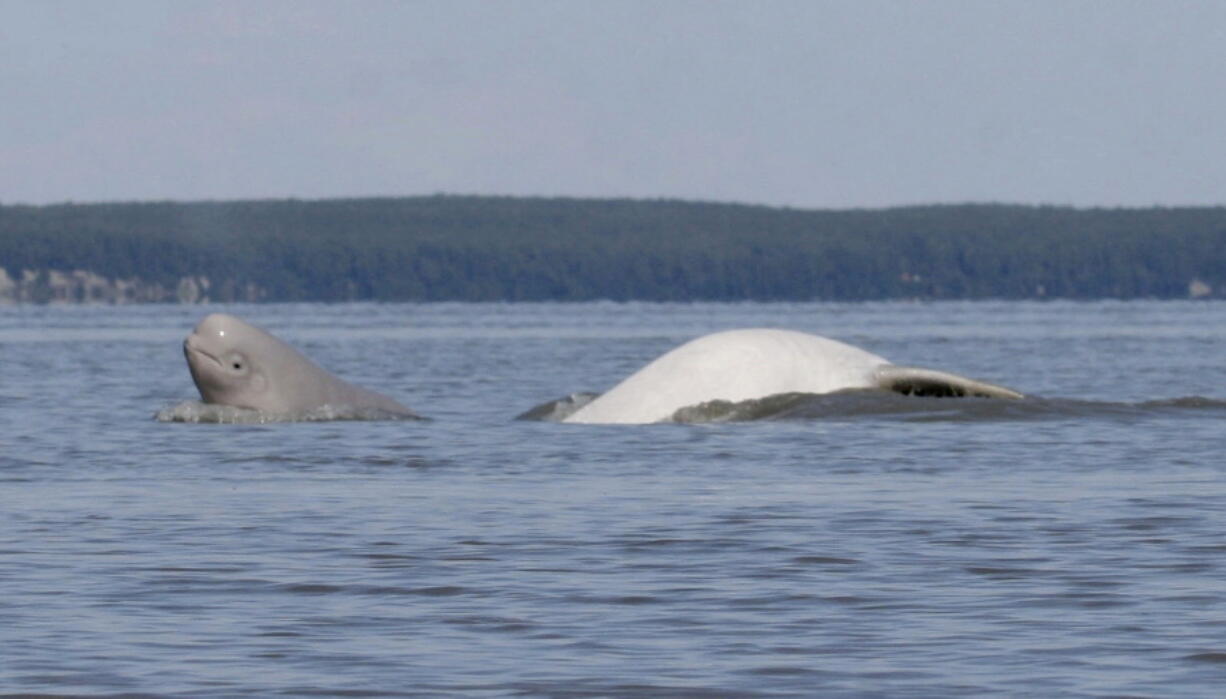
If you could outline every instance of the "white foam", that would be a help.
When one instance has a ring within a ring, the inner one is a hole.
[[[207,403],[190,400],[163,408],[154,415],[155,421],[166,422],[228,424],[254,424],[356,420],[372,421],[385,420],[413,420],[418,418],[376,408],[344,405],[325,405],[305,411],[285,413],[276,413],[232,406]]]

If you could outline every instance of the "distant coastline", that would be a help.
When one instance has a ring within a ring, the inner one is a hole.
[[[919,206],[869,210],[799,210],[747,205],[665,200],[530,198],[438,195],[400,198],[72,204],[44,206],[0,205],[0,303],[164,303],[318,301],[579,301],[600,299],[662,301],[1098,298],[1226,298],[1226,207],[1109,209],[983,204]]]

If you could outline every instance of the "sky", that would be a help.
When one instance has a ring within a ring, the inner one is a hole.
[[[880,207],[932,203],[1000,202],[1081,206],[1226,205],[1226,1],[942,0],[900,2],[884,0],[564,0],[412,1],[354,0],[109,0],[0,0],[0,204],[116,201],[410,196],[434,193],[687,199],[808,208]]]

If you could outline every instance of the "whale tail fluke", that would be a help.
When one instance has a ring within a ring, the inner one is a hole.
[[[1025,395],[1005,387],[976,380],[946,372],[921,368],[886,365],[876,369],[873,374],[873,378],[878,388],[906,395],[937,397],[968,397],[1020,399]]]

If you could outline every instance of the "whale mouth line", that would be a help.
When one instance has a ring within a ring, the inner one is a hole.
[[[195,336],[188,336],[183,345],[186,353],[199,355],[210,359],[220,367],[222,366],[222,362],[220,358],[204,349],[192,341]]]

